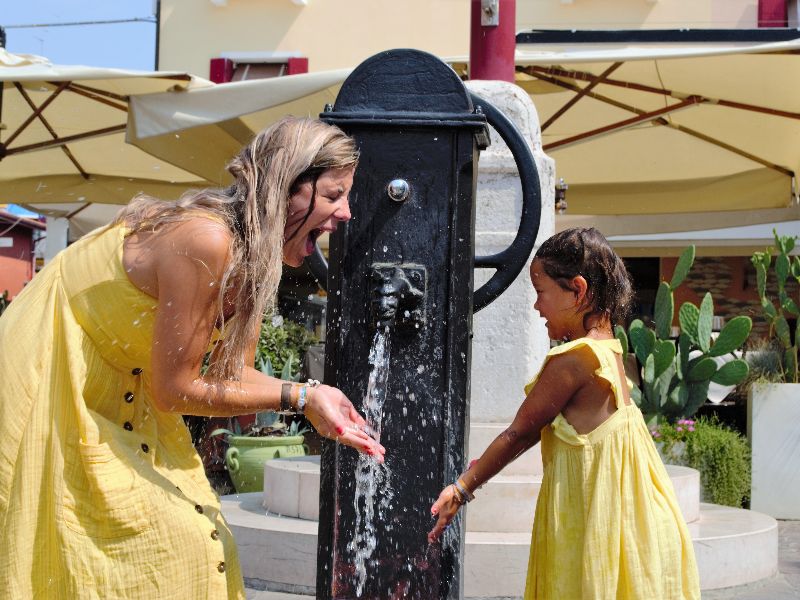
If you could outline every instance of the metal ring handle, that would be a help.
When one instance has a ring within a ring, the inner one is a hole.
[[[501,112],[487,101],[470,92],[473,107],[480,106],[487,118],[488,123],[494,128],[507,145],[515,160],[521,181],[522,193],[522,206],[520,224],[515,238],[509,247],[495,255],[475,257],[474,264],[476,268],[495,268],[497,272],[473,294],[473,312],[477,312],[492,302],[508,288],[521,271],[533,249],[540,225],[541,215],[541,190],[538,172],[529,147],[515,125]]]

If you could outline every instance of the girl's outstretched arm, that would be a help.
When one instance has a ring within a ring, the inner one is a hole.
[[[550,358],[543,369],[538,380],[523,402],[510,426],[493,441],[479,459],[473,462],[465,473],[460,478],[460,484],[470,494],[499,472],[508,464],[539,441],[541,429],[550,423],[563,409],[580,389],[593,377],[594,368],[581,351],[574,351]],[[454,484],[443,489],[430,511],[438,519],[428,536],[430,542],[436,541],[452,520],[460,507],[466,500]]]

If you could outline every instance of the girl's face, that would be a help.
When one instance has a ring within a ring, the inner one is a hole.
[[[289,198],[287,222],[284,233],[283,262],[291,267],[299,267],[305,258],[314,252],[316,240],[323,232],[334,232],[340,222],[350,220],[351,216],[348,200],[349,192],[353,184],[354,168],[348,168],[325,170],[318,178],[316,184],[316,196],[311,214],[307,215],[312,199],[312,182],[307,182],[301,185],[299,191]]]
[[[575,278],[576,287],[576,291],[564,289],[553,279],[547,275],[540,260],[533,259],[530,269],[530,277],[537,296],[534,307],[546,321],[546,325],[549,337],[554,340],[571,339],[576,339],[584,334],[583,327],[583,316],[586,311],[582,307],[585,296],[585,280],[580,276]]]

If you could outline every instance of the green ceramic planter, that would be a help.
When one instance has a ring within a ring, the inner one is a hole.
[[[225,455],[226,464],[237,493],[255,492],[263,490],[264,465],[266,461],[275,458],[303,456],[308,453],[308,446],[303,443],[304,435],[296,436],[270,436],[262,437],[240,436],[230,436],[226,438],[229,446]]]

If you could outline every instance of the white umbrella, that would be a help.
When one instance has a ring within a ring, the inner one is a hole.
[[[683,230],[746,224],[755,211],[764,211],[762,218],[798,219],[796,174],[800,166],[800,61],[800,39],[779,42],[661,43],[616,43],[560,45],[519,44],[516,57],[521,85],[533,95],[541,118],[544,150],[556,160],[557,174],[568,182],[568,214],[627,215],[672,214],[721,212],[720,224],[712,219],[683,219]],[[743,217],[738,223],[731,222],[730,215],[740,210]]]
[[[124,143],[129,99],[136,95],[211,86],[210,82],[177,72],[144,72],[80,66],[53,65],[44,57],[12,54],[0,48],[0,179],[0,200],[16,203],[49,216],[70,216],[72,233],[79,234],[110,220],[120,205],[128,202],[136,193],[143,192],[163,198],[175,198],[189,187],[210,185],[207,181]]]
[[[587,47],[517,47],[518,83],[531,94],[543,125],[543,147],[556,161],[557,175],[569,183],[567,215],[558,215],[558,227],[589,222],[616,233],[683,231],[800,219],[796,198],[795,174],[800,165],[800,78],[792,76],[800,69],[800,40],[772,43],[668,44],[623,44]],[[224,181],[222,163],[256,131],[286,114],[317,115],[335,96],[350,70],[343,70],[237,83],[179,93],[170,92],[133,98],[128,141],[186,170],[213,181]],[[458,71],[465,70],[465,58],[446,59]]]
[[[181,93],[168,92],[132,98],[128,134],[129,143],[202,178],[219,183],[227,181],[224,165],[255,133],[286,115],[317,117],[327,103],[334,103],[338,91],[350,70],[340,70],[238,82],[202,89],[194,89]]]

